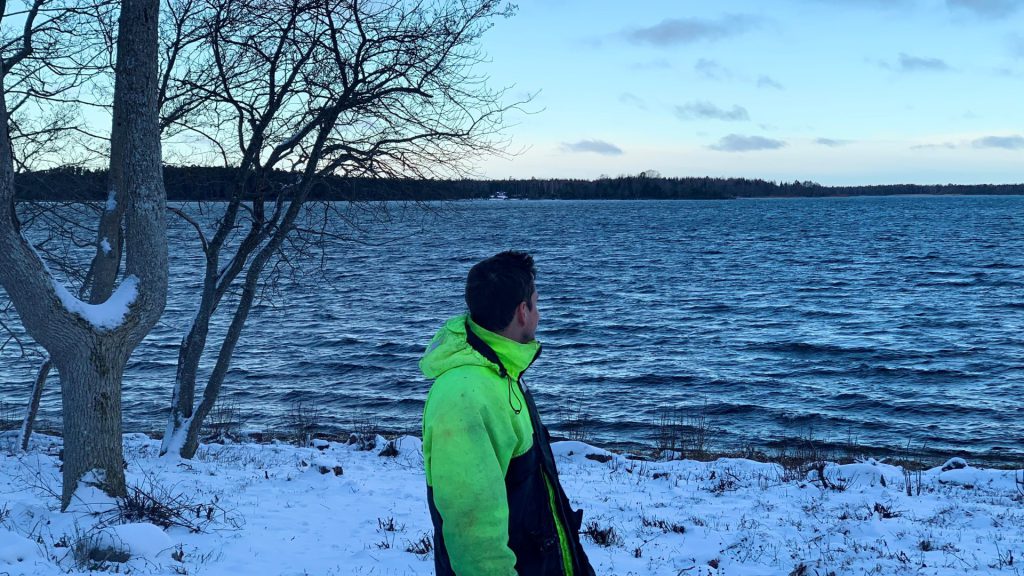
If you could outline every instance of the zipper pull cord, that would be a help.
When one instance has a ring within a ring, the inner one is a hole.
[[[506,378],[509,384],[508,388],[509,400],[509,404],[512,409],[517,416],[522,412],[523,406],[522,400],[514,392],[513,387],[515,382],[506,371]],[[518,409],[512,402],[513,397],[515,397],[519,405]]]

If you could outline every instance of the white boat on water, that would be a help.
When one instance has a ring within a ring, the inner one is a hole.
[[[492,195],[489,199],[494,200],[507,200],[508,198],[507,194],[503,191],[499,191]]]

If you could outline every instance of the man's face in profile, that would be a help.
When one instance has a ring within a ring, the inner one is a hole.
[[[532,305],[526,307],[525,314],[524,339],[527,342],[535,340],[535,334],[539,321],[540,315],[538,305],[538,293],[536,289],[532,293],[530,304]]]

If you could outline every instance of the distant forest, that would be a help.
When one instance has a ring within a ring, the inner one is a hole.
[[[725,199],[757,197],[813,197],[879,195],[1024,195],[1024,184],[980,185],[918,185],[902,184],[867,186],[823,186],[810,181],[776,182],[757,179],[696,177],[668,178],[642,173],[638,175],[589,180],[561,179],[495,180],[420,180],[353,178],[324,178],[313,191],[313,200],[445,200],[478,199],[502,196],[512,199]],[[102,200],[106,198],[106,170],[62,169],[23,173],[16,177],[17,199],[24,201]],[[173,201],[220,201],[230,197],[234,183],[234,173],[231,169],[207,167],[166,167],[164,172],[168,198]],[[298,177],[295,173],[275,172],[264,185],[283,190]]]

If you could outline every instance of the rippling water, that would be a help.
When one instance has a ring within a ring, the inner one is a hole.
[[[258,307],[246,330],[224,390],[253,430],[282,426],[296,401],[319,406],[326,428],[341,431],[367,418],[392,431],[417,431],[427,384],[418,374],[417,361],[426,343],[445,318],[461,312],[464,276],[473,262],[503,249],[527,249],[536,256],[542,320],[538,334],[546,349],[528,377],[551,429],[558,429],[566,402],[576,402],[592,419],[592,438],[599,442],[653,444],[662,411],[706,412],[716,431],[713,447],[768,446],[808,435],[838,443],[853,440],[867,448],[912,448],[1009,462],[1024,459],[1024,197],[893,197],[656,202],[568,201],[457,203],[439,215],[417,214],[370,236],[378,245],[335,242],[326,250],[323,276],[311,274],[286,282],[272,304]],[[174,374],[176,346],[195,308],[197,242],[177,220],[172,231],[172,289],[166,317],[133,357],[125,382],[126,430],[161,430]],[[6,359],[0,369],[0,393],[20,403],[28,395],[29,367]],[[59,401],[52,383],[42,415],[52,423],[58,417]]]

